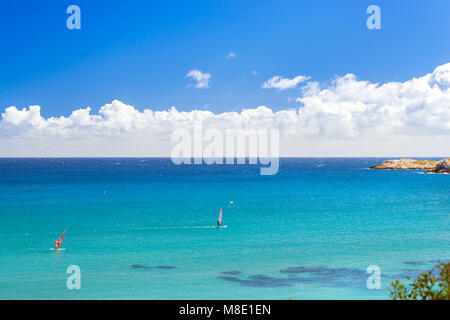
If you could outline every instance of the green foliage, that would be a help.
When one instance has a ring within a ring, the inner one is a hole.
[[[450,300],[450,262],[445,263],[440,263],[431,270],[426,272],[421,272],[410,284],[405,286],[398,280],[392,281],[389,291],[393,300]],[[405,278],[410,281],[410,276]]]
[[[428,165],[432,166],[436,165],[437,161],[431,160],[415,160],[414,162],[419,165]]]

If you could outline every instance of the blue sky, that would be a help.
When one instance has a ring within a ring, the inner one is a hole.
[[[402,81],[431,72],[435,67],[448,61],[450,54],[449,23],[450,1],[444,1],[260,1],[90,1],[17,0],[0,2],[0,105],[2,110],[11,105],[22,107],[36,104],[42,106],[42,117],[68,115],[75,109],[90,106],[95,110],[116,98],[139,109],[165,110],[173,105],[182,110],[205,109],[220,112],[265,105],[275,110],[295,108],[297,103],[288,99],[299,95],[296,89],[279,92],[260,88],[263,82],[275,75],[291,78],[297,75],[309,75],[313,81],[328,81],[335,75],[354,73],[358,78],[376,82]],[[191,81],[184,76],[193,68],[212,74],[209,89],[198,89],[187,86]],[[371,4],[377,4],[381,8],[382,30],[367,30],[365,9]],[[67,30],[66,25],[66,9],[71,3],[81,7],[82,30]],[[237,53],[236,59],[225,59],[230,51]]]

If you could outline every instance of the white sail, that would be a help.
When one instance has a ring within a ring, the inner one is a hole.
[[[221,225],[222,221],[222,209],[221,207],[219,214],[217,222],[219,226]]]

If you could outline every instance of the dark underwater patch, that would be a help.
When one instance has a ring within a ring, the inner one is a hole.
[[[228,275],[238,275],[242,274],[242,272],[237,270],[230,270],[232,271],[227,271],[221,272],[221,274]]]
[[[389,279],[394,280],[398,280],[402,281],[403,280],[408,280],[405,278],[410,277],[411,279],[415,279],[421,272],[424,272],[424,270],[416,269],[402,269],[400,273],[388,275],[384,275]]]
[[[299,267],[291,267],[286,269],[280,270],[281,273],[290,274],[309,274],[315,277],[322,278],[342,278],[361,279],[365,279],[369,276],[364,270],[349,268],[330,268],[325,266],[311,267],[297,266]]]
[[[226,281],[238,283],[243,286],[248,286],[265,288],[278,287],[285,287],[294,285],[296,283],[300,283],[317,285],[329,287],[366,288],[366,280],[369,275],[364,271],[359,269],[339,268],[329,268],[324,266],[314,267],[310,267],[298,266],[280,270],[280,272],[287,275],[287,277],[275,277],[257,274],[246,278],[237,276],[237,274],[233,276],[228,275],[218,277],[218,278]]]
[[[421,267],[420,268],[414,269],[410,268],[406,268],[400,269],[400,272],[395,274],[387,275],[385,276],[389,278],[389,279],[402,280],[406,280],[406,277],[411,277],[409,278],[414,279],[423,272],[427,272],[433,269],[435,265],[444,262],[445,264],[445,260],[429,260],[427,261],[404,261],[403,263],[408,265]]]
[[[168,270],[170,269],[174,269],[177,267],[173,266],[159,266],[153,267],[149,266],[145,266],[138,264],[130,266],[135,269],[164,269]]]
[[[405,264],[412,265],[423,266],[433,264],[433,266],[440,263],[447,263],[450,261],[445,259],[441,260],[435,259],[436,260],[420,261],[406,261],[402,262]]]
[[[434,264],[434,265],[442,263],[449,263],[450,261],[450,260],[444,259],[442,260],[430,260],[429,262]]]
[[[410,268],[405,268],[401,269],[399,273],[390,275],[387,275],[388,278],[395,280],[407,280],[406,277],[410,277],[411,279],[412,280],[417,278],[422,272],[427,273],[431,270],[433,270],[433,275],[437,276],[438,274],[438,270],[434,269],[434,266],[440,263],[448,263],[448,261],[442,260],[429,260],[428,263],[424,263],[421,268],[414,269]],[[418,264],[414,264],[412,265],[416,265]]]
[[[426,263],[422,261],[405,261],[402,263],[410,265],[414,265],[421,266],[426,265]]]
[[[135,269],[149,269],[152,267],[149,267],[137,264],[138,265],[132,265],[131,267]]]
[[[266,288],[283,287],[290,286],[295,282],[299,282],[300,279],[285,278],[281,278],[271,277],[263,275],[252,275],[246,279],[242,279],[235,276],[221,276],[217,278],[227,281],[237,283],[243,286],[257,287]]]

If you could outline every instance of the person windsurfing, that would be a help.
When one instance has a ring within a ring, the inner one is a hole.
[[[54,240],[56,250],[57,248],[58,250],[61,244],[61,242],[64,236],[66,230],[65,229],[62,235],[59,240]]]
[[[218,228],[220,228],[222,224],[222,208],[220,208],[220,212],[217,220],[217,224]]]

